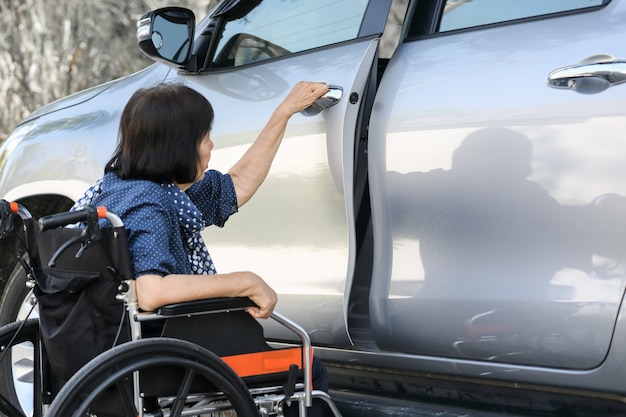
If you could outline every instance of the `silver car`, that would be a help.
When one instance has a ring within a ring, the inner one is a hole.
[[[220,271],[250,269],[262,275],[279,292],[278,310],[306,328],[329,372],[333,396],[346,416],[415,416],[422,412],[450,415],[527,414],[580,416],[623,415],[626,411],[626,324],[622,305],[626,286],[626,84],[626,18],[626,1],[620,0],[262,0],[226,0],[197,25],[191,12],[171,7],[150,12],[138,22],[138,46],[158,63],[140,72],[45,106],[21,123],[0,149],[0,196],[25,204],[38,216],[67,209],[100,174],[114,148],[121,109],[136,89],[167,81],[183,82],[205,95],[216,109],[212,168],[225,170],[241,155],[293,84],[302,79],[327,81],[332,87],[330,98],[292,119],[269,176],[256,197],[222,229],[207,230],[204,236]],[[22,316],[28,299],[23,272],[12,257],[12,242],[1,249],[2,293],[0,320],[6,322]],[[267,333],[276,342],[291,342],[292,336],[268,326]]]

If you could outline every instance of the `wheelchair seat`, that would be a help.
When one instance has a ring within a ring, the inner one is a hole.
[[[216,298],[169,305],[158,309],[156,314],[164,318],[165,322],[161,336],[190,341],[206,348],[218,355],[249,385],[257,385],[273,379],[280,380],[288,377],[294,366],[301,373],[303,366],[302,347],[274,349],[265,341],[262,325],[242,309],[255,305],[247,298]],[[211,314],[190,313],[198,309],[203,313],[211,311]]]

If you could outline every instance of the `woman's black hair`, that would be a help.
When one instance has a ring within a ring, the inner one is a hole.
[[[119,140],[114,155],[105,167],[105,172],[115,171],[121,179],[143,179],[159,182],[174,182],[179,184],[192,183],[198,176],[198,164],[200,160],[198,149],[200,142],[210,132],[214,117],[212,106],[206,98],[196,91],[186,86],[172,83],[164,83],[150,88],[141,89],[135,92],[126,105],[122,113],[119,130]]]

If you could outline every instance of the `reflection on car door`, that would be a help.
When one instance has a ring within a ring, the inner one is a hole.
[[[626,49],[615,33],[615,23],[626,17],[626,3],[614,1],[604,8],[596,7],[568,14],[549,15],[505,25],[481,27],[407,41],[398,48],[382,80],[371,121],[369,155],[376,251],[370,309],[379,348],[421,355],[566,369],[588,369],[600,366],[608,353],[626,282],[624,263],[626,259],[626,146],[614,134],[626,131],[626,85],[619,85],[592,96],[548,87],[545,80],[551,71],[603,52],[626,58]],[[456,1],[461,4],[449,13],[461,14],[498,1]],[[553,383],[571,384],[573,379],[563,375]]]

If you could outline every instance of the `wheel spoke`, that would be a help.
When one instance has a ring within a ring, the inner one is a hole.
[[[189,394],[191,386],[195,373],[193,369],[187,369],[180,388],[178,392],[175,400],[172,407],[170,416],[175,417],[180,417],[187,398]]]

